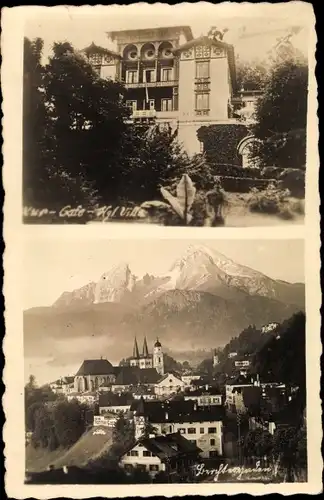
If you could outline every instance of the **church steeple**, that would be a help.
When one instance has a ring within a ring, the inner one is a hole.
[[[147,358],[149,356],[147,343],[146,336],[144,337],[143,348],[143,357]]]
[[[138,359],[139,357],[139,351],[136,336],[134,340],[133,354],[133,358],[134,358]]]

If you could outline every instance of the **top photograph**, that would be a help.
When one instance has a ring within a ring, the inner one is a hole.
[[[304,224],[308,92],[310,71],[308,65],[311,27],[298,18],[240,17],[240,5],[235,7],[236,17],[223,18],[211,15],[203,8],[195,12],[174,6],[141,4],[136,7],[147,15],[135,14],[134,6],[101,8],[100,15],[95,7],[56,11],[49,8],[42,16],[31,16],[25,24],[23,55],[23,196],[22,219],[25,224],[56,224],[137,223],[162,226],[229,227],[279,226]],[[217,6],[208,5],[211,12],[217,13]]]

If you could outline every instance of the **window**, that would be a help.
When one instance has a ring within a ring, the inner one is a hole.
[[[149,451],[145,450],[143,452],[143,456],[146,457],[151,457],[152,455],[153,454]]]
[[[215,439],[211,439],[210,441],[210,445],[213,446],[215,446]]]
[[[194,428],[188,428],[188,434],[196,434],[196,429]]]
[[[218,457],[218,453],[215,449],[215,451],[210,451],[209,454],[209,458],[214,458]]]
[[[159,471],[159,465],[155,464],[151,464],[150,466],[149,464],[149,470],[152,471]]]
[[[137,450],[133,450],[130,452],[130,456],[134,456],[138,457],[138,455],[139,455]]]
[[[200,434],[204,434],[204,428],[200,428]]]
[[[162,70],[161,81],[166,82],[172,81],[172,68],[163,68]]]
[[[130,100],[126,101],[126,105],[130,107],[131,108],[133,112],[137,110],[137,101],[128,101]]]
[[[209,427],[208,429],[208,433],[211,434],[215,434],[216,432],[216,427]]]
[[[161,110],[164,111],[172,111],[172,99],[161,99]]]
[[[128,70],[126,73],[126,82],[129,83],[137,83],[137,71],[135,70]]]
[[[146,465],[144,464],[136,464],[136,469],[140,470],[141,471],[146,471]]]
[[[126,471],[132,471],[133,469],[133,465],[131,464],[125,464],[124,467]]]
[[[209,73],[209,61],[203,61],[201,62],[196,62],[196,78],[209,78],[210,74]]]
[[[149,102],[149,108],[150,110],[154,110],[155,108],[155,101],[154,99],[150,99]]]
[[[153,69],[149,69],[144,71],[144,76],[143,80],[148,83],[156,81],[155,80],[155,70]]]
[[[209,94],[206,93],[202,94],[197,93],[196,96],[196,110],[208,110],[209,108]]]
[[[185,434],[186,433],[186,429],[184,428],[179,428],[179,432],[182,434]]]
[[[89,60],[90,64],[95,65],[101,65],[102,63],[102,58],[101,54],[96,53],[98,54],[93,54],[89,56]]]

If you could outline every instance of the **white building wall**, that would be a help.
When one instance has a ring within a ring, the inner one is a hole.
[[[180,431],[181,435],[187,439],[195,442],[202,451],[200,455],[204,458],[208,458],[210,456],[210,452],[216,451],[220,457],[223,453],[222,421],[218,421],[214,422],[210,421],[210,422],[175,423],[151,424],[161,433],[172,433]],[[189,433],[187,429],[194,429],[195,433]],[[217,432],[209,432],[209,429],[215,429]]]
[[[227,120],[228,118],[228,102],[230,98],[230,89],[228,77],[228,64],[227,57],[223,57],[221,58],[211,59],[210,64],[210,84],[211,88],[210,95],[210,111],[209,118],[211,122]]]
[[[125,465],[131,465],[134,467],[139,466],[137,465],[145,466],[146,471],[150,473],[152,476],[156,475],[160,471],[165,471],[165,466],[158,457],[154,456],[144,456],[144,451],[147,451],[144,446],[136,445],[129,453],[133,452],[137,452],[139,456],[133,456],[125,454],[120,461],[120,466],[125,468]],[[150,465],[157,466],[158,470],[154,471],[150,471]]]
[[[101,78],[106,79],[113,79],[113,81],[116,77],[116,65],[103,65],[101,68],[101,72],[100,74]]]

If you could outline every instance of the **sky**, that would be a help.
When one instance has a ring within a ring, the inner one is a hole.
[[[24,310],[33,307],[50,305],[65,291],[72,291],[92,281],[98,281],[102,274],[121,262],[127,262],[133,274],[140,277],[147,273],[157,275],[167,273],[174,261],[182,256],[190,245],[203,245],[216,250],[238,263],[252,268],[272,278],[284,280],[290,282],[304,282],[304,247],[303,240],[241,240],[225,239],[195,240],[174,239],[144,240],[70,239],[65,238],[55,240],[40,238],[28,238],[25,244],[23,270],[23,296]]]
[[[106,35],[106,31],[149,28],[165,26],[190,25],[195,38],[207,33],[211,26],[216,26],[220,28],[228,28],[225,41],[234,44],[236,53],[241,59],[264,58],[267,52],[276,42],[277,36],[282,36],[285,30],[292,26],[305,26],[307,18],[299,8],[294,5],[286,5],[256,4],[231,4],[227,2],[215,5],[204,2],[191,4],[178,4],[173,6],[162,4],[147,5],[143,3],[123,6],[67,7],[28,7],[25,16],[25,36],[30,38],[41,37],[44,41],[44,55],[49,56],[51,45],[54,41],[69,41],[78,49],[82,49],[94,42],[99,45],[110,48]],[[303,29],[293,40],[294,46],[307,53],[307,45],[308,29]]]

